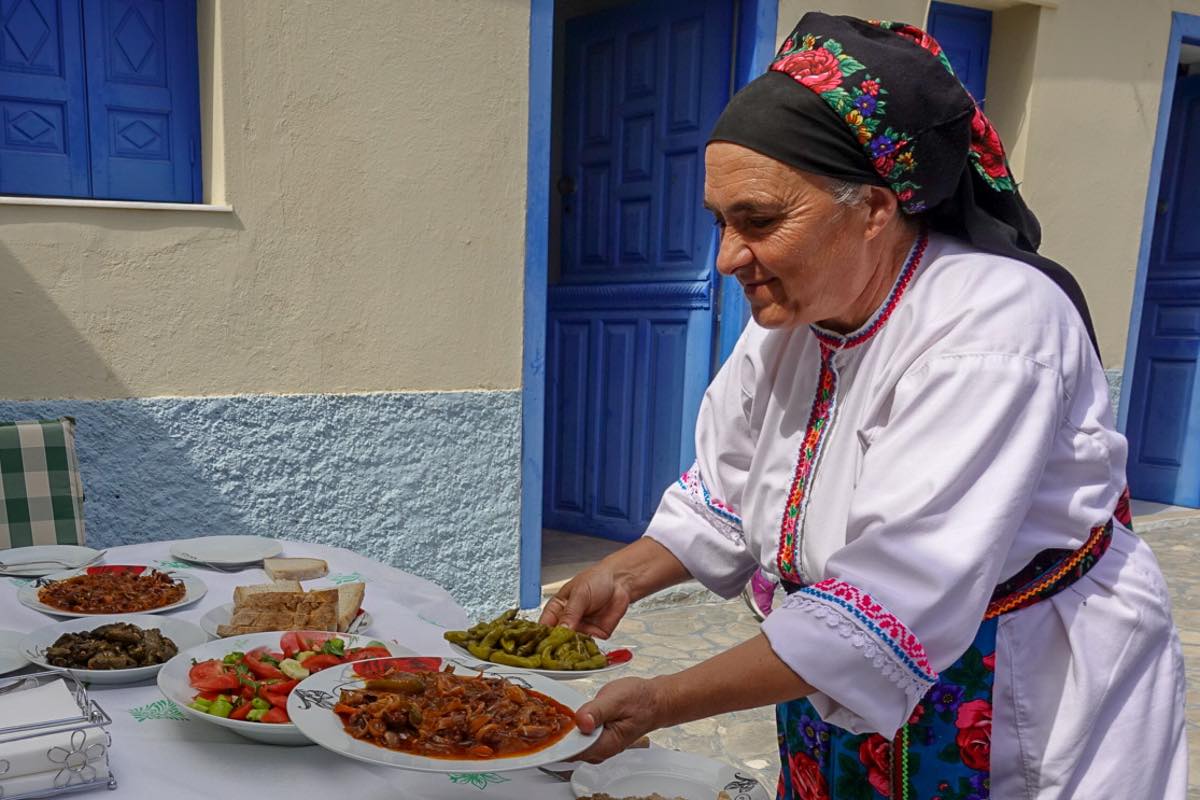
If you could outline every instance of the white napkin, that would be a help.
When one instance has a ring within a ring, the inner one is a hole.
[[[61,727],[60,731],[31,738],[0,743],[0,779],[6,782],[16,777],[51,771],[55,774],[66,765],[76,766],[85,761],[94,761],[103,756],[107,741],[107,733],[99,727],[83,730]],[[14,690],[0,695],[0,729],[21,725],[33,724],[80,717],[81,711],[71,691],[61,679],[29,689]],[[14,794],[6,789],[5,794]]]
[[[79,768],[66,770],[62,768],[5,779],[0,779],[0,797],[16,797],[37,792],[98,781],[109,777],[109,770],[106,760],[102,758],[88,763]]]

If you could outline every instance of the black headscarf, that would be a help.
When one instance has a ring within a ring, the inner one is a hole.
[[[1080,313],[1094,347],[1098,348],[1089,310],[1079,284],[1065,268],[1037,252],[1041,239],[1040,225],[1020,195],[997,132],[957,77],[936,40],[914,26],[812,12],[803,16],[767,71],[736,94],[718,119],[709,140],[736,143],[807,172],[831,178],[892,188],[906,214],[920,214],[930,228],[966,241],[979,250],[1024,261],[1044,273],[1064,291]]]

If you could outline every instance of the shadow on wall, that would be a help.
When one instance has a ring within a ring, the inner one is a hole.
[[[129,394],[97,352],[11,252],[0,243],[0,290],[6,307],[22,306],[22,314],[0,313],[0,421],[69,416],[77,418],[77,446],[85,493],[85,519],[88,542],[103,547],[157,539],[244,530],[247,522],[189,456],[192,444],[182,430],[188,421],[155,406],[155,401],[127,400],[10,400],[4,383],[30,385],[29,373],[35,373],[53,387],[82,383],[71,376],[82,373],[91,378],[86,383],[107,385],[117,397]],[[22,381],[5,381],[23,373]]]

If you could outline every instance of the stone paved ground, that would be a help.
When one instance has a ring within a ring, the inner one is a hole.
[[[637,654],[627,674],[647,677],[683,669],[756,634],[759,626],[741,600],[723,602],[632,611],[617,631],[613,642],[637,645]],[[1200,520],[1187,524],[1148,532],[1143,535],[1162,563],[1171,591],[1176,622],[1184,645],[1189,681],[1188,708],[1191,778],[1190,800],[1200,800]],[[759,709],[712,718],[657,732],[650,737],[658,744],[722,759],[755,775],[773,789],[779,762],[776,746],[772,709]],[[586,692],[595,692],[604,681],[589,678],[576,684]]]

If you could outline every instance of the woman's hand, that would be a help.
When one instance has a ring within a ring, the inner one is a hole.
[[[581,707],[576,713],[576,722],[582,733],[589,734],[602,724],[605,728],[595,743],[578,758],[594,763],[603,761],[625,750],[646,734],[662,726],[661,720],[663,707],[662,682],[637,678],[623,678],[604,686],[595,698]]]
[[[602,562],[582,572],[562,587],[557,594],[546,603],[540,622],[549,626],[562,625],[601,639],[608,639],[633,600],[630,588],[621,581],[613,568]]]

